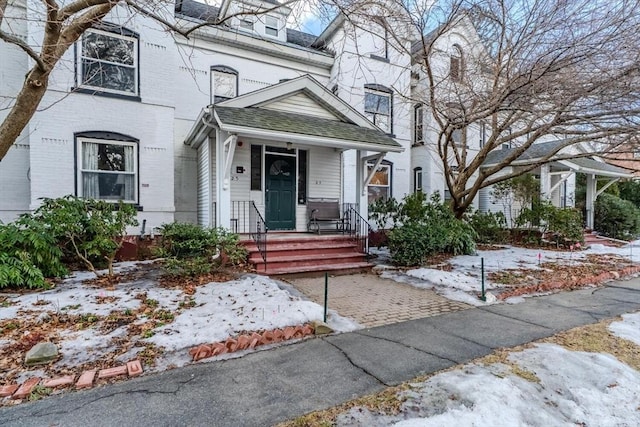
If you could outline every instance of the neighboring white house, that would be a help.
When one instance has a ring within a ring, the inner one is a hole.
[[[160,13],[173,25],[189,27],[240,11],[273,10],[266,14],[238,16],[219,26],[203,26],[186,38],[169,33],[157,22],[119,4],[101,23],[85,33],[75,46],[68,51],[51,74],[49,88],[39,109],[0,165],[0,221],[8,221],[39,206],[40,200],[69,194],[132,203],[138,207],[140,221],[147,220],[147,231],[173,219],[246,231],[249,209],[254,206],[272,230],[306,231],[307,199],[324,198],[355,206],[366,217],[368,203],[379,197],[401,198],[415,191],[446,193],[440,158],[434,156],[427,116],[415,100],[425,88],[410,48],[419,35],[397,30],[403,27],[402,17],[384,17],[374,22],[337,17],[318,37],[286,27],[290,9],[271,0],[225,0],[221,9],[191,0],[179,0]],[[34,0],[13,0],[1,27],[35,45],[42,37],[42,4]],[[0,41],[0,107],[7,107],[19,89],[30,63],[24,51]],[[477,44],[463,27],[438,42],[443,73],[449,74],[450,58]],[[470,151],[483,140],[482,125],[466,128]],[[488,210],[481,200],[475,205]],[[7,110],[0,108],[0,120]],[[392,39],[388,27],[394,27]]]

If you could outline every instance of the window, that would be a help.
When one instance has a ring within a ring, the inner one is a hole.
[[[217,103],[237,96],[238,82],[238,72],[232,68],[220,65],[211,67],[211,103]]]
[[[423,189],[423,176],[422,167],[417,167],[415,168],[414,169],[414,193],[421,192]]]
[[[77,169],[78,182],[77,187],[79,196],[83,197],[111,201],[122,201],[136,204],[138,186],[137,182],[138,160],[137,140],[123,135],[100,132],[89,132],[85,136],[77,135],[78,164]],[[115,139],[105,139],[111,137]]]
[[[419,145],[417,144],[424,145],[424,108],[422,104],[417,104],[414,109],[414,145]]]
[[[479,144],[480,148],[484,147],[484,146],[486,143],[487,136],[486,127],[487,127],[486,123],[482,122],[480,124],[480,137]]]
[[[272,16],[266,15],[265,18],[265,34],[270,36],[277,37],[278,37],[279,27],[279,20],[276,18]]]
[[[251,178],[251,190],[255,190],[257,191],[261,190],[262,174],[262,146],[258,145],[251,145],[251,170],[250,174]]]
[[[298,153],[298,204],[306,204],[307,196],[307,150],[299,150]]]
[[[246,17],[242,17],[244,18],[240,18],[239,23],[240,28],[246,29],[249,30],[253,30],[254,28],[254,24],[252,20]]]
[[[454,129],[451,135],[452,141],[455,146],[460,148],[464,147],[465,142],[464,137],[464,131],[465,130],[457,128],[459,129]]]
[[[370,54],[370,57],[374,59],[383,60],[386,62],[389,62],[389,38],[388,25],[384,17],[373,16],[372,19],[379,24],[380,28],[376,29],[378,30],[374,32],[374,41],[375,53]]]
[[[79,59],[77,81],[79,88],[101,93],[110,93],[131,96],[139,96],[138,47],[139,42],[137,34],[128,30],[109,25],[110,31],[99,29],[89,29],[82,35]]]
[[[391,119],[392,113],[392,95],[391,90],[379,85],[365,85],[365,115],[368,119],[382,130],[388,133],[392,133],[392,123]]]
[[[368,203],[370,204],[379,199],[387,199],[391,197],[391,170],[392,164],[387,161],[383,161],[374,174],[368,186]],[[366,166],[368,174],[371,173],[374,166],[372,163]]]
[[[452,81],[456,82],[460,82],[463,78],[463,56],[462,49],[457,45],[453,45],[452,52],[450,58],[450,76]]]

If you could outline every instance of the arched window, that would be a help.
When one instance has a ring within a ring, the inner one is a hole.
[[[452,81],[457,82],[462,81],[463,77],[464,61],[462,48],[456,44],[452,46],[452,50],[450,58],[450,76]]]
[[[216,65],[211,67],[211,103],[214,104],[237,96],[238,88],[238,71],[232,68],[222,65]]]
[[[129,203],[138,203],[138,140],[130,136],[114,132],[94,131],[75,133],[77,156],[77,164],[76,168],[77,176],[77,196],[82,197],[110,201],[121,201]]]

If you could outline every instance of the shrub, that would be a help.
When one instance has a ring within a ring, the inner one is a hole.
[[[62,277],[68,273],[61,260],[62,252],[56,244],[56,240],[45,228],[42,224],[32,219],[30,215],[24,214],[15,223],[4,225],[0,224],[0,288],[12,286],[31,288],[47,288],[45,277]]]
[[[408,196],[410,209],[402,210],[406,204],[401,205],[402,216],[404,220],[402,225],[393,229],[389,234],[389,247],[392,260],[395,264],[408,266],[421,264],[427,256],[440,252],[451,253],[455,255],[462,254],[471,254],[475,252],[475,240],[476,234],[473,228],[466,222],[455,217],[449,206],[440,202],[439,196],[435,194],[428,203],[424,198]],[[417,205],[420,200],[421,206]]]
[[[181,276],[195,276],[209,273],[216,267],[222,265],[224,261],[235,265],[243,263],[247,256],[247,251],[239,242],[239,236],[221,228],[203,228],[194,224],[174,222],[176,223],[165,224],[161,227],[162,239],[159,254],[167,258],[165,268],[169,274]]]
[[[113,276],[113,264],[116,253],[120,247],[127,227],[138,225],[135,207],[121,202],[117,205],[104,201],[78,198],[74,196],[66,196],[58,199],[45,199],[43,203],[32,215],[32,220],[41,224],[57,241],[66,254],[74,257],[81,262],[91,271],[98,275],[95,265],[99,262],[106,263],[109,275]]]
[[[607,236],[619,239],[631,239],[636,237],[640,232],[640,210],[631,202],[609,194],[603,193],[596,199],[594,214],[595,218],[595,229]]]
[[[497,213],[487,212],[485,213],[477,211],[467,219],[469,223],[476,233],[478,243],[492,244],[497,243],[506,243],[509,239],[509,231],[507,228],[507,222],[505,216],[502,212],[495,212]]]
[[[531,230],[535,228],[540,230],[540,236],[551,234],[555,242],[559,244],[571,244],[583,241],[583,223],[582,214],[577,209],[571,208],[562,208],[553,206],[550,201],[538,201],[533,204],[531,208],[524,208],[519,216],[516,220],[516,225],[520,227],[525,227]]]
[[[386,199],[382,198],[383,199],[378,199],[369,205],[369,211],[368,215],[370,220],[374,222],[379,230],[395,227],[397,214],[399,209],[399,203],[393,198]]]

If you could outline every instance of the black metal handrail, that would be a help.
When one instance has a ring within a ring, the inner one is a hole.
[[[265,221],[253,201],[250,202],[249,217],[249,232],[252,238],[255,242],[259,252],[264,262],[265,270],[267,263],[267,229]]]
[[[358,250],[363,253],[369,254],[369,236],[372,229],[371,225],[359,213],[355,204],[343,204],[343,215],[345,226],[345,231],[357,245]]]

